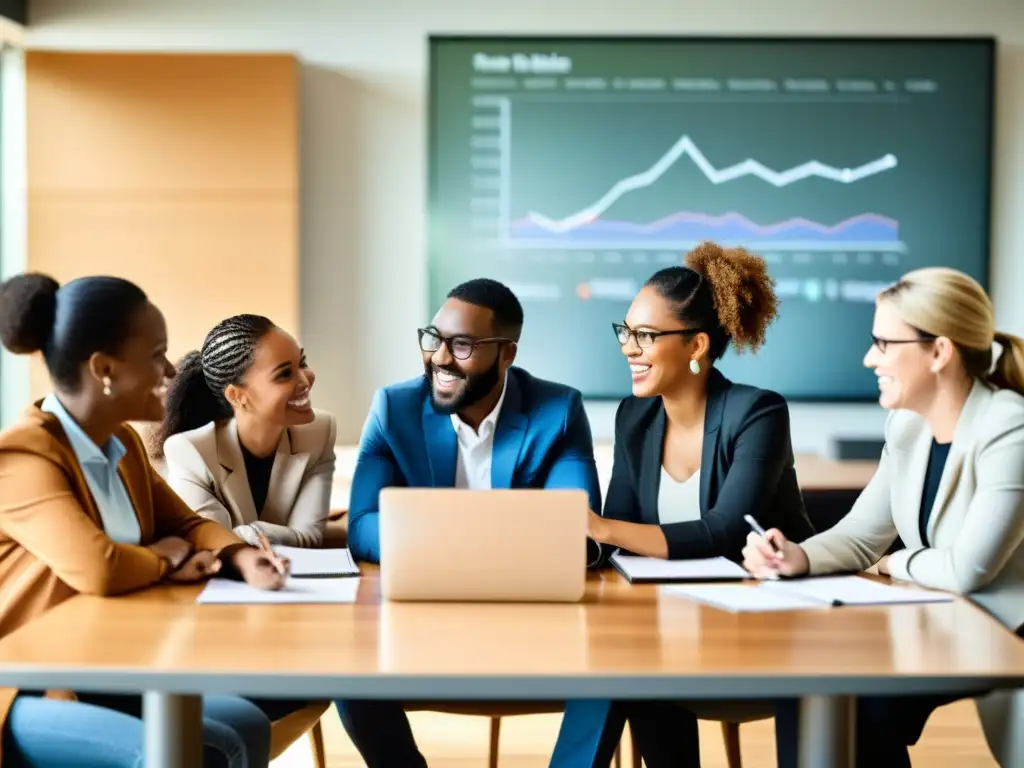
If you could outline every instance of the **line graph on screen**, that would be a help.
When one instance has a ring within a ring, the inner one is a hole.
[[[684,209],[645,223],[610,217],[609,212],[618,201],[633,192],[653,186],[684,158],[688,158],[710,185],[722,185],[740,179],[755,178],[770,188],[783,188],[816,178],[847,186],[898,167],[897,157],[891,153],[870,159],[856,167],[836,167],[814,158],[789,168],[777,169],[751,157],[730,165],[716,167],[689,135],[682,135],[650,168],[617,180],[605,192],[584,207],[565,216],[555,217],[533,210],[508,224],[507,241],[512,247],[563,248],[685,248],[707,238],[725,244],[741,244],[756,248],[776,248],[816,250],[862,250],[903,251],[897,220],[876,212],[858,213],[833,223],[800,216],[762,223],[736,210],[717,215]]]

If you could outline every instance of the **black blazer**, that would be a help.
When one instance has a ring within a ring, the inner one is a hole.
[[[701,520],[660,525],[667,539],[669,560],[725,556],[739,563],[750,528],[743,517],[751,514],[765,529],[777,527],[791,540],[799,543],[815,533],[807,515],[795,471],[787,403],[778,393],[732,382],[714,368],[709,377],[702,452],[699,496]],[[616,416],[613,470],[603,511],[605,518],[640,523],[659,524],[658,501],[667,415],[661,397],[639,398],[630,396],[620,403]]]

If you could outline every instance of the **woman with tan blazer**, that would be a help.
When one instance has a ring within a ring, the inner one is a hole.
[[[139,436],[125,422],[158,421],[163,417],[162,384],[175,372],[166,357],[167,335],[163,317],[136,285],[113,277],[85,277],[61,286],[47,276],[26,273],[0,285],[0,341],[16,355],[42,351],[55,392],[29,407],[19,422],[0,433],[0,635],[5,635],[76,594],[117,595],[166,581],[194,582],[216,573],[233,573],[262,588],[279,589],[284,579],[264,553],[241,542],[233,533],[192,513],[151,467]],[[0,689],[0,723],[4,728],[2,764],[42,766],[138,766],[142,764],[141,698],[126,695],[51,693]],[[237,697],[204,698],[204,764],[237,768],[264,768],[269,763],[270,721],[254,704]]]
[[[891,411],[885,428],[885,444],[878,469],[848,515],[834,527],[796,545],[774,529],[764,538],[752,534],[744,551],[745,567],[758,577],[814,575],[872,568],[898,579],[966,596],[1018,634],[1024,626],[1024,405],[1024,340],[994,330],[994,312],[988,296],[975,280],[950,268],[914,270],[878,296],[871,346],[863,362],[878,376],[881,405]],[[907,747],[916,742],[932,710],[960,696],[916,696],[860,700],[857,709],[858,765],[910,766]],[[994,694],[977,703],[991,748],[1003,766],[1020,765],[1021,708],[1012,716],[1014,694]],[[795,765],[795,707],[786,706],[777,715],[780,766]],[[898,538],[902,548],[886,555]]]
[[[315,380],[304,353],[292,337],[263,316],[237,315],[220,322],[206,337],[201,350],[189,353],[179,364],[177,377],[170,383],[165,420],[155,437],[154,455],[165,457],[168,483],[198,514],[222,525],[250,544],[258,543],[258,531],[274,544],[303,547],[321,547],[328,517],[335,464],[336,421],[329,413],[312,409],[309,394]]]

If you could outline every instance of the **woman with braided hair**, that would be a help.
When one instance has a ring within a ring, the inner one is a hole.
[[[273,544],[306,547],[321,547],[328,515],[335,462],[336,422],[330,414],[312,409],[309,394],[316,377],[295,339],[264,316],[243,314],[224,319],[209,332],[200,350],[188,353],[182,360],[168,390],[165,419],[155,436],[154,455],[166,457],[169,485],[199,514],[219,523],[249,543],[257,543],[260,532]]]

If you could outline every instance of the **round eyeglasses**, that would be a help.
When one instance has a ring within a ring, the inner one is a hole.
[[[442,345],[446,346],[452,357],[461,360],[468,359],[473,353],[476,347],[485,344],[513,343],[511,339],[504,337],[491,337],[476,339],[466,336],[456,336],[446,337],[441,335],[433,329],[427,328],[420,328],[418,332],[420,348],[424,352],[433,354],[441,349]]]

